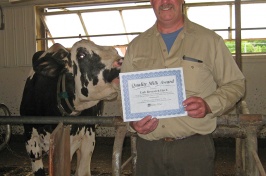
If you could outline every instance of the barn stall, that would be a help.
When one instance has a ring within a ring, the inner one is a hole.
[[[26,78],[31,68],[31,62],[32,54],[38,50],[45,48],[47,45],[45,38],[47,34],[44,35],[45,28],[42,28],[43,24],[38,13],[42,7],[62,6],[66,6],[70,5],[74,6],[87,5],[91,6],[98,5],[114,4],[121,3],[121,1],[81,1],[66,1],[62,0],[52,1],[43,0],[15,1],[0,0],[1,10],[1,22],[0,39],[1,43],[0,50],[1,55],[0,62],[0,82],[1,86],[0,93],[0,103],[4,103],[9,109],[13,117],[14,116],[19,116],[19,106]],[[250,114],[266,114],[265,111],[266,104],[265,95],[266,82],[262,80],[266,79],[265,67],[266,63],[266,57],[265,52],[250,54],[241,54],[240,48],[236,46],[236,50],[235,57],[245,76],[247,81],[247,90],[245,98],[243,100],[247,105],[249,115]],[[118,115],[117,101],[107,101],[105,104],[104,115],[113,117]],[[114,137],[117,129],[112,125],[111,127],[99,127],[97,130],[97,137]],[[12,129],[12,135],[21,135],[23,131],[20,125],[15,125]],[[242,40],[237,32],[241,30],[236,21],[236,25],[235,29],[236,33],[236,41]],[[247,1],[246,4],[265,4],[265,1]],[[261,120],[263,125],[263,116],[255,116],[256,122]],[[235,8],[236,14],[236,18],[241,19],[241,16],[237,16],[239,8],[236,4]],[[263,26],[256,26],[265,31],[266,25],[261,22]],[[260,16],[261,20],[266,18],[265,14],[261,14]],[[124,2],[144,2],[146,1],[122,1]],[[231,1],[234,3],[240,3],[240,1]],[[241,120],[249,119],[244,116]],[[214,4],[209,2],[209,6]],[[198,6],[203,6],[203,4],[198,4]],[[260,137],[265,137],[262,133]],[[259,38],[265,40],[265,35],[264,38]],[[221,124],[226,123],[222,121]],[[240,117],[234,117],[237,119]],[[219,135],[221,138],[223,135]]]

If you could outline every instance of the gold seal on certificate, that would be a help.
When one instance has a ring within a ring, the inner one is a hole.
[[[186,116],[187,114],[183,107],[182,103],[186,98],[184,81],[183,70],[182,68],[173,68],[169,69],[162,69],[145,71],[122,73],[120,73],[119,78],[120,76],[121,95],[123,110],[123,121],[136,121],[141,119],[148,115],[158,118],[168,118],[173,117]]]

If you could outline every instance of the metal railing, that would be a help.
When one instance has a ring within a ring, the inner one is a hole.
[[[11,136],[11,126],[8,124],[7,123],[4,127],[4,129],[5,133],[0,136],[0,151],[4,149],[9,141]],[[5,105],[1,103],[0,104],[0,112],[2,113],[3,111],[5,117],[6,116],[10,116],[11,114],[9,110],[6,105]],[[0,115],[1,117],[1,114]]]
[[[247,176],[258,176],[256,175],[266,176],[264,169],[260,161],[259,157],[257,153],[258,147],[257,138],[266,138],[266,128],[263,127],[266,123],[266,116],[259,114],[232,114],[228,115],[223,115],[217,118],[217,129],[213,133],[213,137],[228,137],[235,138],[241,141],[241,145],[237,145],[236,151],[236,155],[240,153],[236,160],[236,164],[238,167],[236,175]],[[105,126],[116,126],[116,132],[114,144],[113,148],[112,163],[112,171],[114,176],[120,176],[123,169],[125,165],[131,161],[133,167],[132,171],[134,176],[135,165],[136,161],[135,134],[130,134],[127,132],[125,124],[120,117],[108,117],[96,116],[90,117],[86,116],[72,117],[59,117],[55,116],[40,118],[39,116],[38,118],[29,116],[22,117],[18,116],[8,116],[0,118],[0,124],[21,124],[25,123],[32,124],[36,123],[41,124],[56,124],[60,123],[67,124],[99,124]],[[123,149],[123,145],[124,139],[128,134],[131,138],[131,150],[132,154],[130,158],[123,164],[121,162],[121,158]]]

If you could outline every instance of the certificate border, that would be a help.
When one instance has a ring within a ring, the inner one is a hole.
[[[122,88],[121,94],[123,94],[122,97],[123,111],[124,121],[131,121],[139,119],[144,117],[148,115],[158,118],[162,117],[161,118],[179,116],[185,115],[187,114],[182,104],[185,98],[184,86],[183,73],[183,69],[181,68],[174,68],[172,69],[161,69],[157,70],[143,71],[132,73],[121,73],[120,77],[121,81],[123,87]],[[158,77],[163,77],[165,76],[175,76],[177,84],[176,88],[177,88],[176,92],[177,91],[179,107],[178,109],[169,109],[157,111],[154,111],[150,112],[150,111],[138,113],[131,113],[131,109],[129,93],[128,81],[138,79],[142,79]]]

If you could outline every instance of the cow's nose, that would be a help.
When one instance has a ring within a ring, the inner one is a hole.
[[[123,62],[123,58],[119,59],[114,62],[113,63],[113,67],[120,68]]]
[[[118,64],[121,66],[123,62],[124,58],[124,57],[120,59],[119,58]]]

